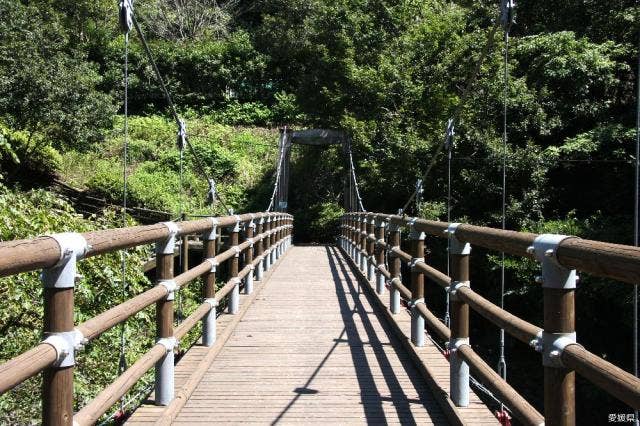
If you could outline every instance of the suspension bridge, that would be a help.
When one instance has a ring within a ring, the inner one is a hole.
[[[359,189],[349,135],[334,129],[281,130],[273,192],[266,211],[236,215],[225,204],[198,155],[189,142],[185,123],[179,116],[128,0],[120,1],[120,22],[125,38],[125,59],[131,30],[137,31],[177,126],[181,170],[186,149],[209,186],[208,200],[221,203],[229,215],[192,218],[180,210],[180,219],[127,227],[126,215],[135,212],[148,219],[150,212],[127,207],[127,59],[125,63],[123,190],[123,227],[84,233],[69,232],[0,243],[0,277],[39,271],[43,286],[43,337],[40,343],[0,365],[0,394],[9,392],[29,378],[42,374],[42,423],[50,425],[83,425],[108,422],[171,424],[213,423],[317,423],[484,424],[569,425],[576,425],[575,374],[637,411],[640,407],[640,378],[584,348],[576,334],[575,306],[578,271],[615,280],[620,287],[640,282],[640,248],[562,235],[525,233],[505,230],[506,167],[503,162],[503,227],[499,229],[456,223],[431,221],[406,215],[411,203],[421,196],[421,183],[397,214],[366,212]],[[294,246],[295,220],[287,211],[290,187],[289,165],[292,144],[342,145],[344,178],[343,203],[346,213],[335,230],[335,245]],[[155,259],[139,267],[154,278],[155,285],[94,317],[75,323],[74,293],[84,284],[77,267],[84,259],[154,244]],[[155,306],[155,343],[94,398],[80,405],[74,395],[74,373],[85,346],[142,311]],[[538,263],[539,275],[530,277],[542,291],[542,325],[512,314],[473,290],[470,268],[472,246],[502,255],[526,258]],[[545,401],[537,408],[506,381],[505,333],[539,355]],[[503,0],[501,13],[462,91],[460,105],[446,125],[445,141],[436,151],[420,181],[424,182],[443,150],[448,152],[450,164],[455,126],[500,26],[507,44],[513,19],[513,0]],[[501,329],[500,365],[496,372],[478,353],[470,337],[470,311]],[[144,401],[126,416],[108,416],[151,370],[154,388],[143,394]],[[200,286],[198,305],[184,319],[176,317],[175,300],[185,288]],[[446,240],[447,271],[438,271],[424,253],[438,239]],[[439,319],[427,294],[429,288],[441,288],[446,301],[446,316]],[[193,346],[182,349],[179,342],[200,325],[202,330]],[[503,146],[507,151],[507,113],[505,100]],[[505,50],[505,99],[508,63]]]
[[[623,286],[637,281],[640,274],[640,252],[638,248],[557,235],[539,235],[468,225],[357,211],[344,216],[334,246],[291,246],[295,219],[287,213],[271,212],[174,222],[90,232],[56,234],[33,239],[0,243],[0,274],[4,276],[41,269],[44,288],[44,338],[40,344],[0,366],[0,392],[6,392],[36,374],[43,373],[42,420],[45,424],[94,424],[136,384],[148,370],[155,369],[155,390],[127,421],[131,423],[257,422],[262,423],[368,423],[505,424],[511,415],[522,424],[575,424],[575,373],[634,408],[640,407],[640,379],[581,347],[575,333],[576,269],[620,281]],[[74,290],[78,283],[77,266],[83,259],[150,243],[156,244],[156,286],[82,323],[74,324]],[[74,367],[82,355],[81,348],[140,311],[155,304],[157,342],[94,399],[74,412]],[[471,245],[537,260],[542,268],[538,281],[543,289],[544,322],[540,327],[505,311],[472,290],[469,268]],[[544,412],[537,411],[476,353],[469,339],[469,313],[470,309],[540,354],[544,377]],[[174,295],[187,286],[193,286],[202,277],[202,303],[176,327],[174,315]],[[430,267],[424,254],[425,239],[447,238],[451,257],[451,276]],[[451,297],[451,317],[449,327],[435,316],[424,296],[426,285],[442,287]],[[175,249],[188,249],[195,238],[202,243],[201,262],[174,275]],[[202,323],[202,337],[176,362],[175,355],[180,341],[197,324]],[[497,418],[487,406],[486,389],[504,408]]]

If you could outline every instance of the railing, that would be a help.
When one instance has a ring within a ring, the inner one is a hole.
[[[390,309],[393,314],[400,312],[400,297],[407,300],[412,313],[411,340],[417,346],[424,346],[425,324],[442,339],[448,342],[450,369],[450,398],[456,406],[463,407],[469,405],[469,369],[510,408],[514,416],[525,425],[575,425],[575,372],[635,409],[640,409],[640,379],[595,355],[576,342],[574,300],[577,277],[576,269],[595,275],[614,279],[631,284],[640,282],[640,248],[580,239],[575,237],[550,234],[538,235],[463,224],[438,222],[376,213],[349,213],[342,218],[340,245],[371,282],[375,280],[377,293],[382,294],[387,283],[390,289]],[[513,315],[490,302],[471,289],[469,271],[471,244],[513,255],[537,259],[541,264],[543,274],[535,279],[543,288],[544,324],[541,328]],[[469,308],[541,354],[544,371],[544,417],[478,356],[469,344]],[[424,250],[425,235],[448,238],[451,269],[450,277],[425,263]],[[424,298],[424,277],[447,290],[450,296],[450,329],[427,308]],[[410,229],[411,254],[400,250],[402,228]],[[410,288],[405,286],[400,275],[401,262],[406,262],[411,269]],[[389,255],[388,267],[385,263],[385,252]]]
[[[0,243],[0,276],[42,269],[42,279],[44,286],[44,340],[32,349],[0,365],[0,394],[43,371],[42,422],[50,425],[93,424],[137,382],[155,364],[155,404],[168,405],[174,398],[174,347],[201,320],[203,324],[202,343],[211,347],[216,339],[216,306],[227,296],[229,314],[238,312],[240,283],[243,279],[245,292],[252,292],[254,276],[261,281],[264,271],[269,269],[290,245],[294,217],[283,213],[257,213],[179,222],[165,222],[153,225],[122,228],[83,233],[65,233],[31,239]],[[77,263],[80,259],[154,242],[156,249],[156,286],[74,327],[74,288],[78,280]],[[155,303],[157,343],[111,384],[73,416],[73,380],[76,351],[93,339]],[[204,276],[203,303],[175,329],[173,300],[175,292],[200,276]],[[174,277],[174,255],[177,239],[182,237],[184,251],[188,249],[188,235],[202,234],[204,249],[204,262]],[[216,269],[222,262],[229,262],[229,279],[223,287],[216,291]],[[217,254],[219,230],[227,227],[229,234],[229,249]],[[239,242],[239,233],[244,230],[244,242]],[[243,269],[239,269],[241,255],[244,259]]]

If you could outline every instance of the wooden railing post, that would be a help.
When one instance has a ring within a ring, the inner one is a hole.
[[[246,236],[247,240],[251,241],[249,247],[246,252],[245,257],[245,263],[250,266],[251,272],[246,275],[245,280],[245,294],[251,294],[253,291],[253,280],[254,276],[253,271],[254,268],[253,263],[253,258],[254,245],[253,241],[254,231],[256,227],[254,220],[254,216],[251,214],[252,220],[247,224],[246,231]]]
[[[416,267],[418,263],[424,263],[424,244],[425,236],[424,232],[417,231],[412,224],[409,237],[412,243],[411,278],[411,290],[412,294],[411,307],[411,338],[415,346],[420,347],[424,346],[425,340],[425,323],[424,319],[417,309],[417,305],[421,303],[425,304],[424,297],[424,275]]]
[[[175,342],[173,325],[174,319],[174,293],[177,289],[174,279],[174,252],[176,244],[176,236],[179,230],[176,224],[172,222],[164,222],[170,234],[167,239],[156,242],[156,272],[157,284],[165,286],[168,292],[167,296],[156,303],[156,331],[158,342],[164,345],[166,349],[166,354],[155,366],[155,405],[168,405],[174,398],[174,352]]]
[[[385,252],[383,247],[379,247],[375,244],[375,250],[377,267],[376,272],[376,290],[378,294],[383,294],[385,287],[385,277],[382,273],[380,269],[385,266]],[[385,221],[381,219],[377,221],[376,234],[376,240],[384,242],[385,236]]]
[[[373,283],[375,276],[376,267],[375,248],[375,218],[374,214],[369,216],[365,216],[365,219],[367,227],[367,234],[368,238],[366,240],[368,263],[367,261],[368,268],[366,272],[368,281]]]
[[[275,215],[271,217],[270,225],[270,229],[272,232],[269,239],[269,264],[271,268],[275,263],[276,259],[275,258],[275,241],[276,239],[275,230],[277,227],[276,217]]]
[[[281,257],[282,251],[281,252],[282,246],[281,242],[282,238],[282,229],[279,229],[276,234],[276,260],[277,260]],[[277,227],[279,228],[282,226],[283,222],[283,216],[279,215],[277,219]]]
[[[204,233],[202,239],[204,244],[205,254],[205,258],[211,262],[211,269],[209,273],[205,274],[204,278],[203,297],[205,302],[211,304],[211,309],[203,318],[203,338],[202,336],[203,345],[209,347],[215,343],[216,339],[216,320],[218,303],[215,299],[216,283],[216,277],[217,263],[215,259],[216,254],[217,236],[217,228],[218,222],[216,218],[211,218],[213,224],[211,230]]]
[[[351,230],[348,228],[351,226],[351,222],[350,218],[348,214],[346,214],[344,220],[345,224],[347,227],[344,231],[345,240],[344,242],[345,246],[345,250],[348,256],[352,258],[351,241]]]
[[[189,236],[184,234],[181,238],[181,272],[184,273],[189,270]],[[181,221],[186,221],[187,217],[184,212],[181,216]]]
[[[356,230],[358,226],[358,223],[353,213],[350,213],[350,225],[352,229],[350,231],[350,244],[351,250],[350,249],[351,258],[359,268],[359,260],[357,247],[358,245],[358,239]]]
[[[351,213],[351,224],[353,229],[351,233],[352,249],[352,258],[356,265],[356,267],[360,267],[360,259],[358,250],[359,242],[359,237],[357,231],[359,228],[359,223],[357,218],[354,213]]]
[[[390,290],[390,310],[392,314],[398,314],[400,311],[400,299],[401,299],[399,290],[393,285],[393,280],[401,280],[401,259],[391,251],[389,253],[389,265],[391,280],[392,282]],[[389,240],[390,250],[393,248],[400,248],[401,240],[401,229],[399,225],[391,223],[389,226]]]
[[[534,251],[537,259],[542,263],[542,276],[536,280],[542,283],[544,311],[544,330],[538,344],[542,351],[542,357],[544,369],[544,411],[546,424],[566,426],[575,424],[575,372],[562,364],[562,354],[566,346],[576,343],[575,324],[575,291],[577,279],[576,271],[562,266],[557,259],[557,249],[561,242],[572,237],[550,234],[543,234],[536,238],[530,250]]]
[[[272,218],[271,227],[274,232],[272,233],[271,238],[271,250],[270,255],[271,259],[270,261],[272,266],[276,263],[277,259],[276,254],[277,256],[277,251],[276,253],[277,247],[277,230],[279,223],[278,219],[278,215],[277,215]]]
[[[469,366],[462,358],[458,352],[458,348],[462,345],[469,345],[469,305],[456,296],[456,291],[461,287],[469,287],[469,258],[471,250],[470,244],[459,241],[455,236],[455,232],[459,224],[450,224],[447,231],[449,238],[449,252],[451,260],[451,283],[447,290],[450,295],[451,329],[451,337],[449,342],[450,358],[450,396],[455,405],[459,407],[467,407],[469,403]]]
[[[236,223],[231,232],[230,237],[230,247],[236,251],[235,255],[230,260],[230,272],[231,280],[235,280],[235,285],[228,298],[228,314],[236,314],[239,309],[239,290],[240,280],[238,279],[239,269],[239,263],[240,251],[238,247],[240,227],[241,226],[240,217],[236,215]]]
[[[348,225],[348,221],[346,215],[343,215],[341,218],[340,239],[340,243],[341,247],[347,254],[349,253],[348,248],[347,240],[348,236],[348,233],[346,228]]]
[[[264,268],[263,254],[264,250],[263,248],[265,244],[264,239],[260,239],[256,244],[256,254],[257,258],[262,259],[257,263],[257,267],[255,271],[255,279],[261,282],[263,278]],[[259,235],[264,232],[264,226],[265,220],[264,216],[261,216],[257,224],[257,234]]]
[[[271,248],[271,236],[270,234],[265,237],[263,246],[264,248],[264,270],[267,271],[270,269],[271,265],[270,246]],[[265,233],[269,233],[271,229],[272,221],[271,214],[267,214],[269,215],[265,219]]]
[[[50,236],[57,242],[60,249],[60,259],[54,267],[44,270],[41,276],[44,288],[44,342],[53,346],[57,354],[57,358],[54,364],[43,371],[42,398],[42,422],[46,425],[71,425],[73,418],[73,384],[75,360],[75,347],[82,343],[82,335],[74,331],[74,289],[76,281],[80,278],[77,272],[77,261],[85,255],[88,248],[87,242],[80,234],[72,233],[64,233]]]
[[[358,237],[359,245],[360,265],[359,265],[362,272],[367,273],[367,267],[366,244],[366,238],[365,234],[367,230],[366,215],[359,215],[358,219],[359,221],[359,231]]]

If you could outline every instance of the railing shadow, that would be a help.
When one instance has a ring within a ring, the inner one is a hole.
[[[350,270],[342,256],[335,247],[326,246],[326,252],[344,327],[329,350],[309,377],[304,385],[293,390],[296,394],[286,406],[271,423],[273,425],[278,423],[302,396],[317,393],[312,387],[312,383],[340,344],[348,344],[352,362],[354,366],[358,385],[360,390],[360,398],[367,424],[385,424],[390,421],[400,419],[403,424],[418,424],[410,409],[416,404],[420,404],[420,408],[427,412],[431,409],[428,404],[429,396],[425,394],[424,385],[414,367],[406,357],[399,357],[403,372],[408,370],[407,377],[418,392],[418,398],[408,398],[385,351],[385,347],[392,346],[395,351],[401,353],[402,349],[400,344],[391,333],[388,326],[384,321],[380,321],[385,333],[391,338],[391,343],[385,343],[380,340],[369,316],[372,312],[367,310],[361,299],[360,282],[350,276]],[[371,353],[367,353],[367,346],[371,348],[389,392],[388,396],[380,394],[370,359]],[[389,420],[382,404],[392,402],[397,415]],[[365,331],[366,339],[359,333],[359,329]]]
[[[383,344],[378,336],[360,298],[360,282],[356,279],[356,286],[349,274],[349,270],[337,248],[332,246],[331,250],[327,249],[334,277],[342,275],[344,283],[348,286],[350,292],[354,291],[357,284],[359,298],[354,298],[355,304],[370,344],[373,349],[376,360],[382,371],[385,380],[390,391],[391,400],[398,415],[402,419],[404,424],[417,424],[411,412],[411,403],[420,403],[427,412],[429,407],[425,403],[420,387],[425,385],[418,379],[417,370],[412,374],[406,374],[419,394],[420,400],[409,399],[403,389],[383,348]],[[403,350],[393,336],[384,320],[379,321],[386,335],[390,336],[390,342],[396,352]],[[405,359],[399,357],[402,367],[402,371],[415,370],[412,364]],[[366,291],[361,294],[368,298]],[[336,271],[339,265],[340,272]],[[371,306],[374,304],[369,301]]]

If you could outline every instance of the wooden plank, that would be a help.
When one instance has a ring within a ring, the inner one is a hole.
[[[215,423],[235,424],[255,423],[354,424],[377,423],[402,424],[450,424],[447,416],[430,387],[384,318],[384,314],[362,290],[360,284],[342,256],[333,247],[293,247],[281,261],[249,308],[177,417],[174,424]],[[202,347],[194,346],[177,365],[176,386],[182,386],[190,369],[195,369],[205,352]],[[434,366],[431,371],[437,381],[448,381],[448,363],[435,347],[424,352],[425,359]],[[489,410],[475,396],[466,412],[474,418],[473,424],[497,424]],[[152,406],[145,406],[136,411],[129,424],[154,422],[162,416],[162,410]]]

